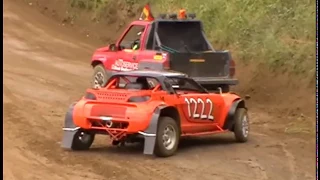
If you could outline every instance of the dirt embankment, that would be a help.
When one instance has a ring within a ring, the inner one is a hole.
[[[287,89],[298,87],[271,83],[272,78],[265,77],[263,81],[251,81],[245,76],[250,74],[249,68],[239,67],[239,77],[243,81],[238,90],[254,94],[250,107],[259,106],[250,111],[252,126],[251,140],[245,144],[235,144],[231,134],[202,138],[193,138],[187,141],[183,141],[178,154],[172,158],[162,159],[156,159],[142,155],[142,146],[132,146],[124,148],[117,148],[110,146],[104,136],[99,137],[90,151],[81,153],[63,151],[60,147],[62,133],[61,129],[66,108],[71,103],[79,98],[89,84],[89,79],[92,72],[88,63],[93,50],[102,43],[83,34],[81,29],[95,29],[97,25],[80,26],[76,21],[72,27],[63,26],[60,17],[65,13],[60,6],[62,1],[39,1],[40,5],[26,3],[20,0],[4,0],[4,30],[3,34],[4,54],[4,116],[3,120],[4,128],[4,179],[90,179],[167,179],[174,180],[185,179],[224,180],[231,179],[284,180],[315,179],[315,147],[314,140],[307,136],[288,134],[282,132],[288,124],[281,122],[290,120],[285,115],[281,116],[268,106],[262,106],[264,102],[268,102],[267,98],[262,100],[263,95],[269,99],[271,105],[272,99],[280,104],[278,97],[289,95],[300,98],[287,104],[288,109],[296,102],[307,104],[308,100],[302,88],[294,94]],[[44,6],[48,7],[46,11],[55,12],[54,18],[48,13],[40,13]],[[292,121],[299,117],[301,121],[302,115],[298,114]],[[281,91],[285,95],[277,96]],[[276,79],[281,83],[281,77]],[[260,105],[253,103],[258,101]]]

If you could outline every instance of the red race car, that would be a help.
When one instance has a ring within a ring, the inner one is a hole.
[[[154,154],[161,157],[167,157],[173,155],[177,150],[180,138],[184,136],[196,136],[227,132],[233,132],[238,142],[245,142],[248,140],[249,126],[249,121],[244,99],[233,93],[209,92],[194,80],[183,73],[167,71],[154,71],[139,70],[135,71],[119,72],[111,76],[105,88],[97,89],[88,89],[84,97],[80,100],[71,106],[65,117],[64,134],[62,144],[63,148],[75,150],[85,150],[89,149],[93,142],[96,134],[105,134],[111,137],[113,145],[123,144],[127,142],[135,142],[141,140],[144,142],[144,154]]]

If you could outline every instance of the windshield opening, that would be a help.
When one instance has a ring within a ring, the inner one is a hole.
[[[158,35],[161,43],[162,48],[166,49],[170,49],[179,52],[200,52],[207,51],[211,50],[210,47],[207,42],[202,31],[201,24],[199,21],[176,22],[172,22],[168,21],[170,22],[159,22],[157,32]]]

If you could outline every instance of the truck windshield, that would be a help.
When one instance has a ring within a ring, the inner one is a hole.
[[[159,21],[158,24],[157,33],[162,46],[164,46],[164,48],[174,49],[175,51],[182,52],[200,52],[207,51],[211,50],[210,46],[206,40],[202,31],[201,25],[201,21]]]

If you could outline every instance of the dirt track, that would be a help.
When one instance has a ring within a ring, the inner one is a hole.
[[[258,124],[270,121],[274,122],[274,118],[258,112],[251,112],[252,132],[250,141],[245,144],[235,144],[232,134],[202,138],[194,138],[187,141],[183,141],[177,155],[171,158],[161,159],[142,155],[142,146],[133,146],[122,148],[111,147],[104,136],[99,137],[90,151],[78,153],[63,151],[60,147],[63,120],[66,107],[82,95],[89,83],[91,72],[88,61],[95,46],[84,43],[71,32],[53,23],[41,14],[34,11],[28,7],[13,0],[4,0],[4,43],[4,120],[4,179],[55,179],[167,179],[173,180],[177,179],[191,180],[195,179],[210,180],[245,180],[249,179],[258,180],[292,180],[315,179],[315,152],[314,143],[302,139],[268,131],[272,124],[266,127]]]

